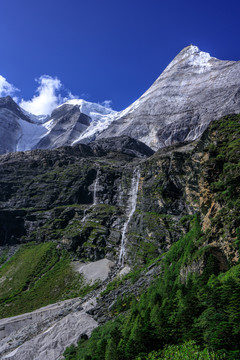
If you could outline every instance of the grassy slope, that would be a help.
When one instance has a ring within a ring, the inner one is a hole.
[[[39,244],[32,243],[22,246],[16,254],[5,264],[0,268],[0,317],[8,317],[31,311],[40,307],[56,302],[56,301],[83,295],[89,291],[90,287],[84,283],[83,278],[74,272],[71,266],[69,254],[65,251],[56,249],[56,244],[48,242]]]

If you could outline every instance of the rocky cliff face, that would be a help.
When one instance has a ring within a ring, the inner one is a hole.
[[[222,202],[218,201],[213,190],[218,187],[216,183],[226,166],[220,154],[214,161],[214,154],[211,150],[211,146],[218,148],[220,130],[213,131],[213,129],[223,126],[223,137],[227,136],[228,123],[235,122],[236,128],[230,126],[229,131],[233,133],[232,146],[237,146],[238,116],[215,123],[197,142],[161,149],[149,158],[143,158],[151,155],[151,150],[144,145],[129,138],[117,139],[96,142],[92,144],[61,148],[51,151],[38,150],[1,156],[0,162],[1,185],[0,190],[1,204],[1,245],[22,243],[30,241],[54,241],[74,252],[83,260],[97,260],[106,256],[117,262],[119,256],[122,233],[130,212],[132,188],[134,173],[138,167],[140,174],[139,183],[137,187],[136,209],[127,228],[127,252],[126,257],[129,264],[146,261],[159,255],[188,230],[188,221],[181,221],[183,216],[200,213],[204,230],[211,228],[211,217],[224,212]],[[233,251],[222,244],[221,250],[227,258],[232,257]],[[234,227],[227,229],[224,236],[233,237]],[[229,166],[232,172],[234,168],[230,160]],[[236,178],[234,184],[238,188]]]
[[[78,106],[64,104],[52,112],[50,120],[48,126],[48,131],[47,135],[42,138],[34,147],[36,149],[50,149],[65,145],[71,145],[74,140],[90,125],[90,117],[82,113],[81,112]]]
[[[11,359],[24,359],[29,344],[34,344],[34,340],[29,340],[27,333],[32,338],[36,337],[36,344],[41,344],[38,351],[46,357],[45,346],[42,342],[48,328],[52,335],[71,319],[75,320],[74,310],[93,324],[91,329],[96,326],[94,320],[101,323],[114,316],[119,295],[129,297],[131,292],[137,296],[161,270],[157,259],[189,231],[190,223],[194,217],[202,236],[192,240],[189,252],[194,252],[194,258],[189,257],[180,270],[181,282],[186,281],[188,274],[193,272],[201,274],[207,263],[209,257],[214,257],[215,271],[225,271],[239,260],[239,234],[240,224],[239,213],[240,173],[239,169],[240,135],[240,115],[231,115],[212,123],[200,138],[191,143],[187,142],[161,149],[154,153],[145,145],[128,137],[95,141],[89,145],[79,145],[51,150],[38,150],[8,154],[0,156],[0,196],[1,200],[0,223],[0,258],[3,262],[7,260],[6,250],[11,257],[17,246],[34,241],[38,244],[55,244],[60,261],[63,257],[61,251],[66,251],[71,254],[71,259],[83,262],[107,258],[116,264],[112,271],[112,276],[122,269],[120,264],[124,263],[123,273],[129,267],[147,266],[143,273],[132,283],[130,278],[123,280],[116,279],[115,283],[108,285],[107,289],[101,288],[91,296],[98,297],[98,303],[92,304],[88,312],[89,317],[82,313],[82,309],[68,308],[67,315],[52,325],[43,321],[37,329],[31,324],[24,330],[20,330],[11,339],[10,346],[0,345],[4,355],[11,351]],[[41,279],[48,275],[49,269],[41,274],[38,268],[27,280],[21,291],[10,298],[2,297],[0,303],[3,314],[13,304],[31,291],[33,277]],[[64,340],[69,336],[69,342],[78,340],[64,329]],[[4,291],[4,284],[12,281],[5,274],[0,285]],[[47,342],[48,354],[52,354],[52,344]],[[8,328],[8,321],[4,320],[3,324]],[[61,293],[62,284],[56,289]],[[60,345],[58,353],[64,349]],[[79,324],[79,337],[82,330]]]
[[[26,122],[30,122],[30,119],[26,116],[12,99],[9,96],[4,98],[0,98],[0,154],[7,152],[13,152],[17,150],[16,146],[19,138],[21,135],[21,127],[18,120],[23,118]]]
[[[240,62],[228,61],[222,61],[212,57],[207,53],[202,52],[195,46],[191,45],[180,52],[148,90],[135,102],[125,110],[119,114],[118,118],[104,131],[99,136],[100,138],[124,135],[128,135],[145,143],[155,150],[172,144],[176,144],[181,142],[194,140],[200,136],[212,120],[217,119],[224,115],[240,112],[240,83],[239,79],[240,69]]]
[[[95,260],[103,257],[109,250],[111,254],[115,254],[121,231],[121,226],[124,219],[124,212],[128,199],[129,184],[131,180],[133,170],[140,158],[151,155],[153,151],[144,144],[129,138],[125,138],[112,141],[101,141],[92,143],[91,146],[83,145],[61,148],[51,151],[38,150],[30,152],[2,155],[0,168],[1,176],[1,245],[12,244],[34,240],[39,241],[59,240],[62,245],[70,250],[77,251],[81,258]]]

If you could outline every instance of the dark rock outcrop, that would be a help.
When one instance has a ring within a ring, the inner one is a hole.
[[[89,144],[90,148],[99,156],[106,156],[110,153],[120,153],[128,155],[132,157],[136,157],[141,158],[148,157],[154,154],[154,151],[142,142],[129,137],[130,136],[121,136],[117,137],[109,138],[97,140]]]
[[[233,116],[214,123],[198,141],[162,149],[147,159],[141,159],[127,155],[130,146],[130,154],[138,154],[142,147],[138,142],[136,153],[132,144],[137,143],[126,137],[122,144],[119,138],[115,142],[114,155],[105,155],[111,144],[110,140],[96,142],[91,145],[80,145],[52,150],[37,150],[29,152],[4,155],[0,157],[0,201],[1,244],[26,242],[31,240],[40,241],[54,241],[74,252],[82,260],[96,260],[106,256],[113,260],[118,258],[124,225],[128,219],[132,181],[136,167],[140,168],[140,177],[136,209],[127,227],[126,240],[126,258],[128,263],[146,262],[165,251],[189,229],[189,220],[181,220],[199,212],[204,230],[211,227],[212,218],[217,217],[217,224],[221,229],[227,218],[223,219],[223,203],[217,199],[213,189],[224,168],[217,151],[211,152],[211,146],[221,145],[224,137],[232,135],[227,141],[233,141],[233,147],[238,128],[238,116]],[[237,226],[236,218],[233,223],[229,220],[221,245],[217,245],[227,258],[235,257],[234,246],[227,245]],[[217,237],[212,235],[208,242],[215,244]],[[218,136],[226,126],[226,131],[219,141]],[[235,189],[239,189],[234,175],[233,180]],[[229,159],[229,168],[236,169]],[[228,123],[234,125],[228,128]]]

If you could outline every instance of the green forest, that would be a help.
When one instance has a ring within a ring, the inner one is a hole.
[[[162,269],[162,276],[154,281],[150,287],[143,293],[138,301],[133,299],[129,305],[129,309],[122,314],[120,310],[125,309],[119,300],[119,315],[113,320],[96,329],[89,340],[80,340],[77,348],[73,345],[65,351],[65,360],[83,359],[88,360],[98,360],[102,359],[109,360],[147,359],[151,360],[164,359],[240,359],[240,263],[223,273],[220,272],[218,263],[215,257],[205,249],[207,258],[206,267],[201,275],[189,273],[187,281],[183,282],[179,274],[182,266],[199,255],[198,244],[203,238],[197,216],[194,216],[191,222],[191,228],[187,235],[173,245],[170,250],[159,259]]]

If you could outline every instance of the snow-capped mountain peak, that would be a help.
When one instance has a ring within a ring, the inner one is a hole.
[[[54,110],[49,118],[36,116],[28,113],[22,109],[9,97],[0,99],[0,153],[15,151],[20,151],[37,148],[48,149],[80,143],[87,143],[95,139],[108,138],[125,135],[139,140],[155,150],[175,143],[194,140],[201,135],[211,121],[227,114],[240,112],[240,61],[224,61],[211,57],[209,53],[201,51],[197,46],[191,45],[182,50],[171,62],[148,90],[137,100],[126,109],[119,113],[107,107],[81,99],[72,99],[59,106]]]
[[[110,124],[110,126],[100,134],[99,138],[127,135],[139,140],[155,150],[175,143],[194,140],[201,135],[211,121],[227,114],[240,112],[240,61],[222,61],[210,56],[210,54],[199,50],[197,46],[190,45],[182,50],[171,62],[148,90],[136,101],[120,114],[116,121]]]
[[[65,104],[74,105],[80,106],[79,107],[80,111],[85,114],[89,116],[90,116],[93,121],[101,118],[102,115],[107,115],[116,113],[116,111],[115,111],[110,108],[109,108],[97,103],[88,102],[88,101],[81,99],[72,99],[59,106],[60,107]]]
[[[181,64],[195,68],[195,71],[202,72],[206,71],[211,69],[212,63],[211,59],[212,60],[216,60],[216,58],[210,56],[210,54],[206,52],[201,51],[197,46],[191,45],[184,48],[171,62],[167,67],[164,72],[168,71],[177,65]]]
[[[10,97],[2,98],[0,105],[0,131],[0,143],[0,153],[15,151],[23,151],[38,148],[53,148],[65,145],[72,145],[81,142],[86,143],[95,138],[96,135],[106,129],[119,113],[111,109],[100,104],[89,102],[82,99],[72,99],[60,105],[52,112],[51,116],[38,116],[31,114],[19,106]]]

